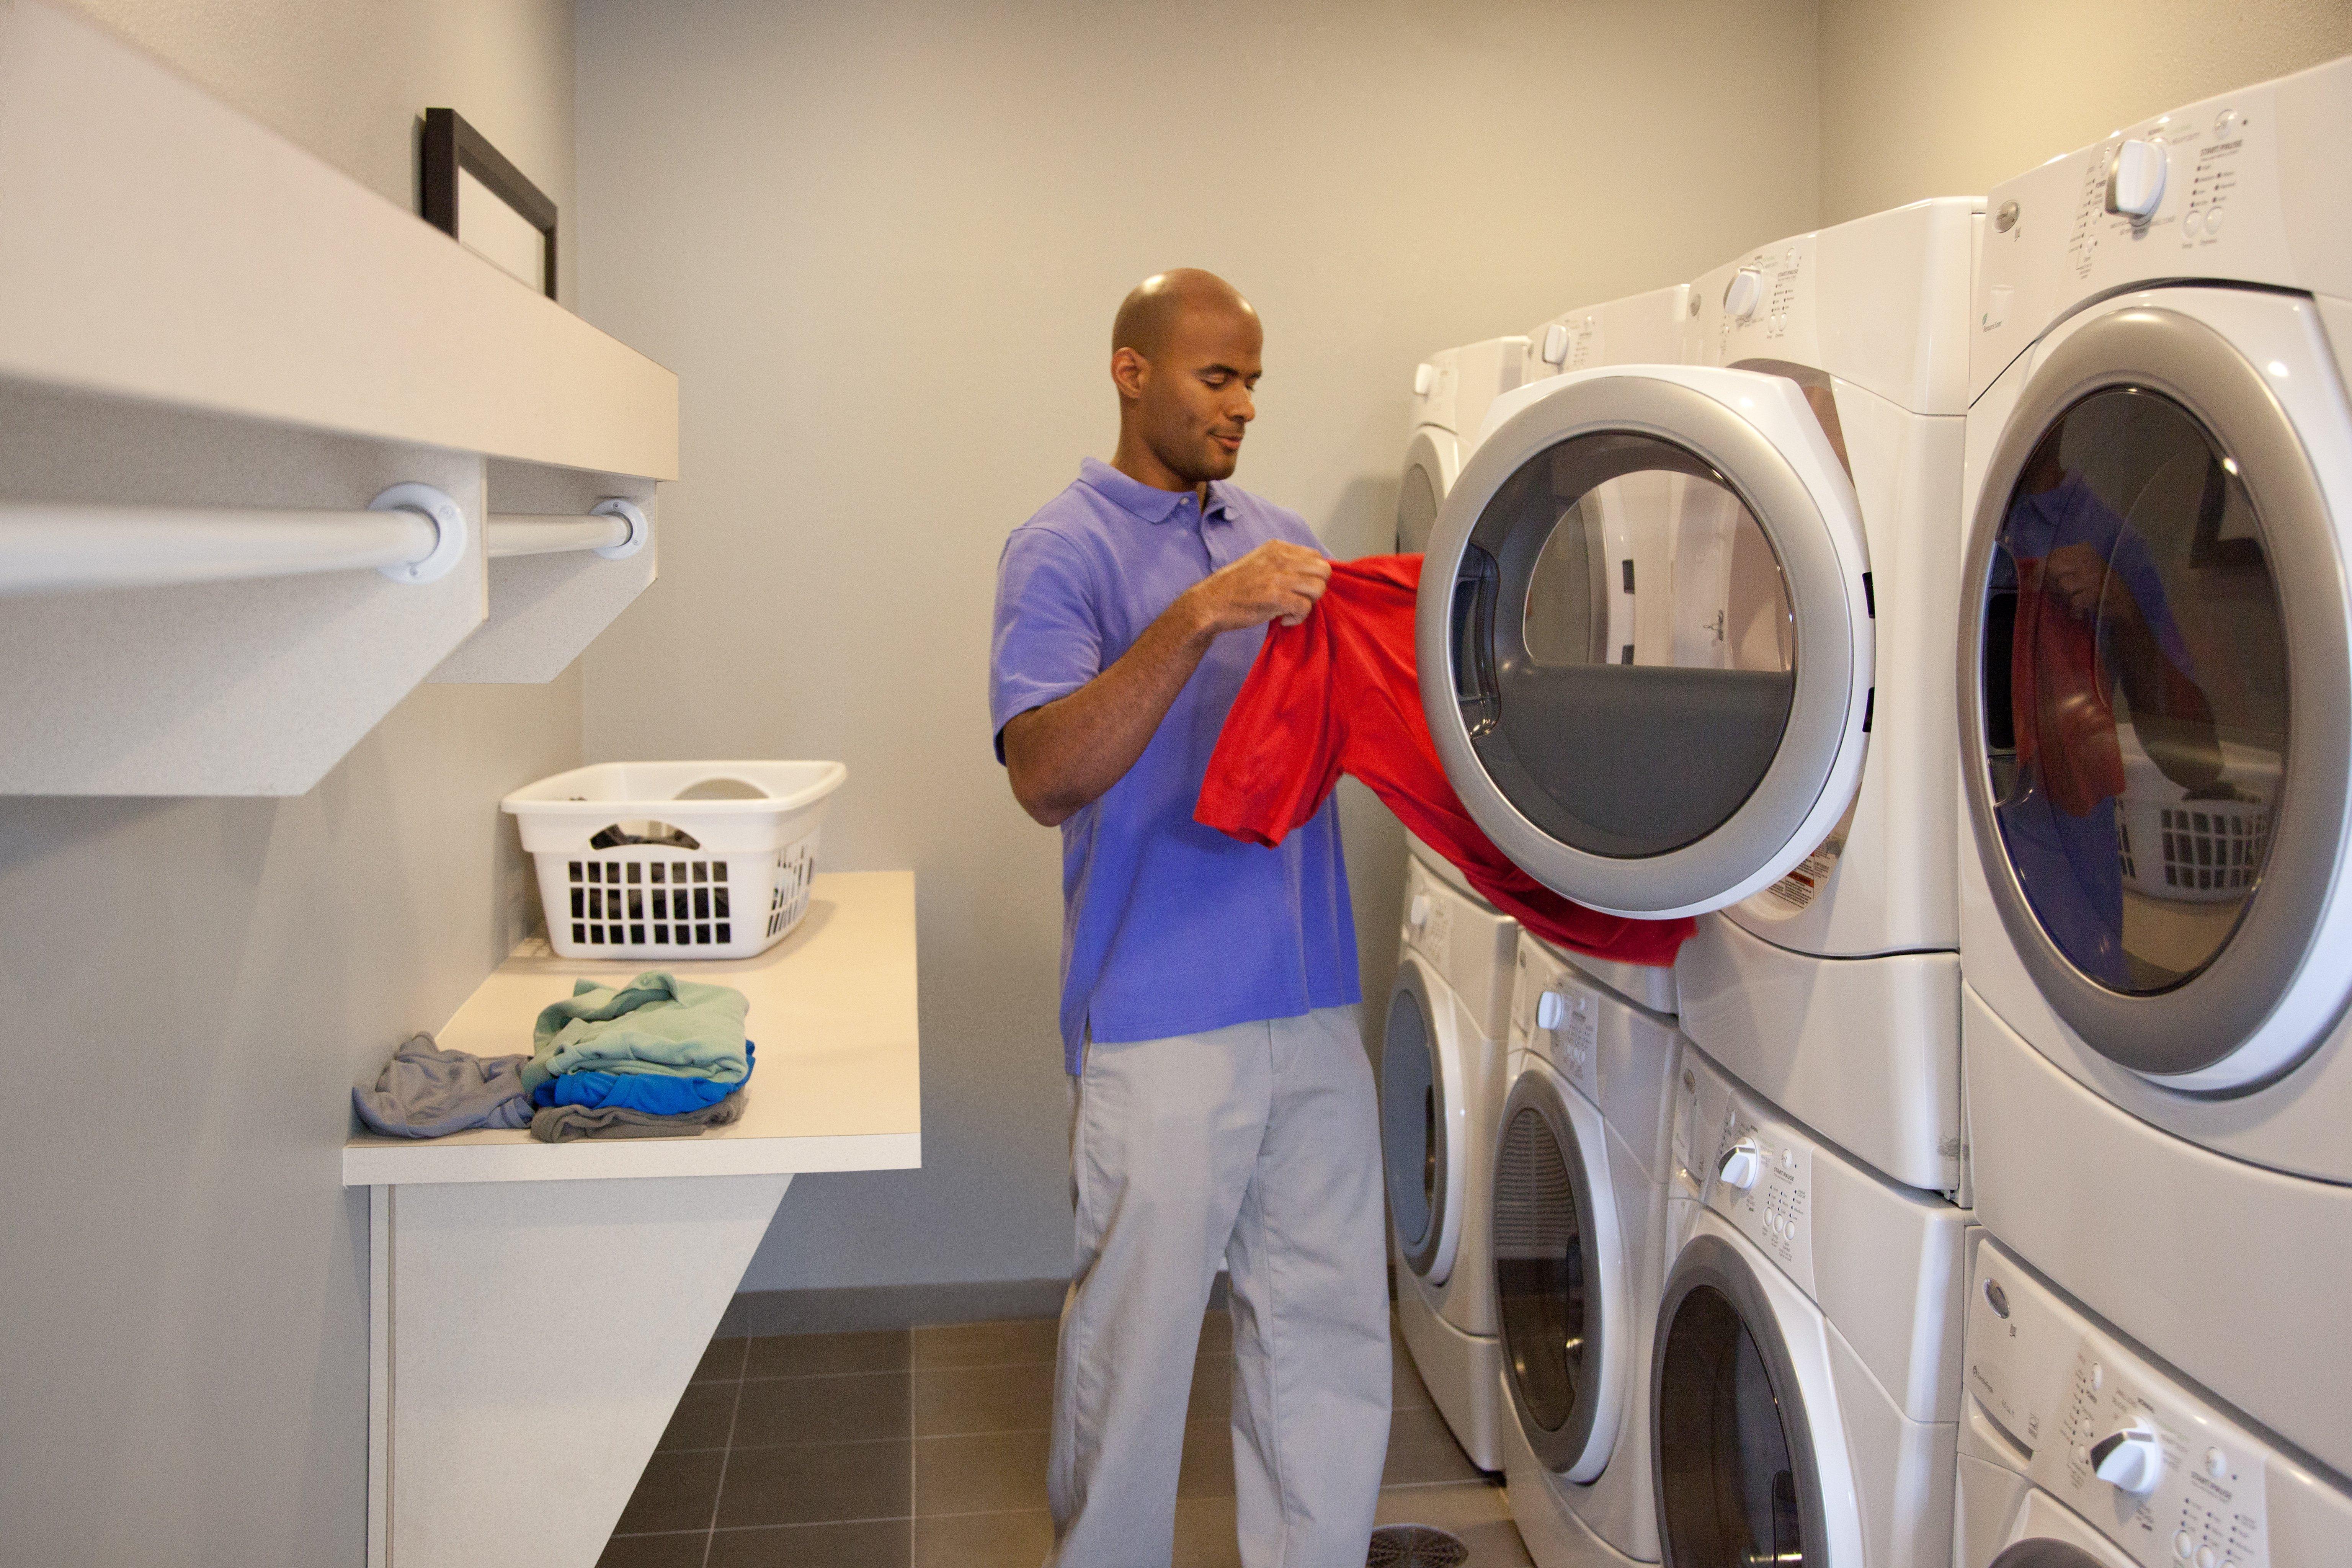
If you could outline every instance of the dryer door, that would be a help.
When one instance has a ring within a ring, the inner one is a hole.
[[[2184,1089],[2225,1091],[2252,1086],[2294,1065],[2344,1006],[2347,973],[2325,928],[2344,848],[2352,692],[2343,561],[2324,489],[2282,395],[2339,447],[2351,417],[2305,323],[2309,302],[2216,289],[2147,295],[2070,331],[2035,367],[1989,462],[1968,556],[1961,651],[1962,758],[1978,850],[2010,939],[2052,1006],[2091,1047],[2117,1064]],[[2189,310],[2157,307],[2168,295],[2208,304],[2238,342]]]
[[[1719,1236],[1700,1235],[1683,1249],[1669,1277],[1661,1306],[1651,1385],[1654,1473],[1664,1562],[1683,1568],[1737,1568],[1767,1563],[1790,1568],[1824,1568],[1831,1557],[1821,1478],[1799,1375],[1764,1286],[1737,1248]]]
[[[1422,578],[1416,649],[1423,709],[1448,775],[1470,814],[1512,860],[1560,894],[1609,912],[1654,918],[1719,908],[1771,884],[1816,847],[1843,815],[1859,775],[1874,670],[1866,552],[1853,489],[1801,390],[1787,378],[1752,371],[1642,365],[1587,372],[1543,382],[1498,402],[1492,428],[1443,505]]]
[[[1418,954],[1408,952],[1402,958],[1391,992],[1381,1059],[1382,1146],[1392,1224],[1402,1258],[1415,1273],[1437,1285],[1450,1278],[1459,1244],[1466,1194],[1468,1153],[1467,1079],[1453,1008],[1440,1005],[1443,984]]]
[[[1607,1166],[1606,1132],[1598,1110],[1538,1062],[1519,1075],[1505,1105],[1496,1152],[1492,1220],[1497,1308],[1507,1380],[1517,1417],[1537,1458],[1572,1483],[1589,1483],[1601,1473],[1611,1458],[1629,1389],[1624,1371],[1632,1331],[1629,1268]]]
[[[1459,442],[1454,434],[1427,424],[1415,428],[1409,443],[1400,485],[1395,547],[1398,553],[1414,553],[1425,551],[1443,502],[1454,483],[1459,470]]]

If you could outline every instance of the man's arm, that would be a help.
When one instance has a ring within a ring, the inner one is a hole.
[[[1217,635],[1277,619],[1295,626],[1314,607],[1330,576],[1330,563],[1312,548],[1272,541],[1184,591],[1119,658],[1077,691],[1013,717],[1002,732],[1012,791],[1025,811],[1043,826],[1056,826],[1108,791],[1139,758],[1166,713]]]

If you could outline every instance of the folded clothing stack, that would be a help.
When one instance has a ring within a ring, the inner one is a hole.
[[[592,1137],[691,1136],[740,1119],[754,1052],[745,1032],[748,999],[730,987],[679,981],[667,973],[647,972],[621,988],[579,979],[571,997],[545,1007],[535,1024],[533,1054],[486,1058],[437,1048],[430,1036],[417,1035],[396,1052],[372,1089],[354,1088],[354,1108],[371,1130],[396,1136],[430,1137],[475,1127],[529,1127],[535,1138],[552,1142]]]

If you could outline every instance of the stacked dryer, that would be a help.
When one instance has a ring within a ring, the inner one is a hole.
[[[1400,482],[1395,550],[1409,554],[1424,549],[1438,510],[1455,480],[1496,397],[1520,386],[1529,360],[1529,339],[1511,335],[1442,351],[1414,368],[1412,427]]]
[[[1676,998],[1690,1046],[1672,1080],[1679,1121],[1664,1174],[1661,1302],[1647,1354],[1651,1551],[1611,1542],[1619,1556],[1869,1565],[1938,1562],[1949,1552],[1963,1213],[1946,1199],[1960,1184],[1949,746],[1950,541],[1957,534],[1970,247],[1978,203],[1933,202],[1763,247],[1694,288],[1690,363],[1608,366],[1547,378],[1500,398],[1438,519],[1423,579],[1418,651],[1425,714],[1457,794],[1516,862],[1568,897],[1615,913],[1651,916],[1716,911],[1677,970]],[[1513,1509],[1539,1559],[1546,1549],[1516,1486]]]
[[[1982,1568],[2013,1539],[2058,1542],[2033,1562],[2234,1564],[2345,1560],[2352,1549],[2352,1352],[2334,1314],[2352,1294],[2352,901],[2345,887],[2352,826],[2352,59],[2158,116],[1996,188],[1978,285],[1958,679],[1960,773],[1969,833],[1959,858],[1965,1074],[1976,1207],[1991,1238],[1978,1253],[1959,1563]]]

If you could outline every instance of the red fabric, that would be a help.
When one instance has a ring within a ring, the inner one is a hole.
[[[2011,697],[2020,763],[2036,763],[2042,784],[2058,808],[2078,818],[2125,790],[2124,771],[2107,679],[2101,670],[2096,632],[2090,619],[2071,613],[2063,598],[2042,586],[2043,560],[2019,561],[2020,588],[2012,650]]]
[[[1345,772],[1368,785],[1412,831],[1457,867],[1484,897],[1546,941],[1586,954],[1650,965],[1668,965],[1695,926],[1688,917],[1648,921],[1604,914],[1560,897],[1510,862],[1465,813],[1439,763],[1422,707],[1415,668],[1415,607],[1422,556],[1391,555],[1337,564],[1318,608],[1297,627],[1270,625],[1264,646],[1225,721],[1196,806],[1195,820],[1241,840],[1272,847],[1316,814]]]

